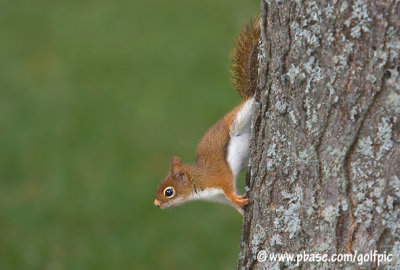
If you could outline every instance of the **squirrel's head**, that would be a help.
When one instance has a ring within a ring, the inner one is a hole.
[[[171,160],[170,168],[170,172],[166,175],[158,187],[155,196],[154,205],[162,209],[174,207],[179,205],[187,201],[192,192],[192,189],[189,182],[190,178],[180,158],[174,156]]]

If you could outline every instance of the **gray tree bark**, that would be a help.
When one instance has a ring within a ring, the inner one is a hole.
[[[381,0],[305,1],[295,1],[269,0],[262,3],[262,34],[259,55],[258,89],[252,126],[251,153],[247,182],[250,203],[246,210],[242,229],[238,269],[314,269],[372,269],[400,269],[400,41],[400,1]],[[348,254],[367,254],[375,250],[381,254],[392,254],[391,262],[365,262],[361,265],[356,262],[298,262],[271,262],[267,256],[272,253],[315,254]],[[266,261],[256,257],[262,249],[267,255]]]

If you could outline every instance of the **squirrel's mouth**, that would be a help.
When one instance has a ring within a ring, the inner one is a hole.
[[[180,205],[186,202],[188,200],[181,197],[170,201],[164,202],[166,201],[161,201],[157,199],[154,200],[154,205],[159,208],[162,209],[172,208]]]
[[[163,202],[157,199],[154,200],[154,205],[159,208],[162,209],[168,208],[170,207],[168,203]]]
[[[154,205],[157,207],[162,209],[162,207],[163,209],[162,204],[159,200],[155,199],[154,201]]]

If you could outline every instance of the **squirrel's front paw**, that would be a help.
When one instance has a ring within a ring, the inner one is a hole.
[[[247,205],[249,203],[249,199],[244,197],[246,196],[244,195],[235,195],[234,203],[238,206],[242,207]]]

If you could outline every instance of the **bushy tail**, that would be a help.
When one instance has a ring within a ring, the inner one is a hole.
[[[236,41],[232,54],[232,58],[233,64],[231,69],[232,77],[232,82],[235,89],[239,94],[243,100],[247,99],[253,96],[257,86],[258,60],[257,58],[258,54],[258,46],[260,34],[260,19],[253,19],[243,27]]]

